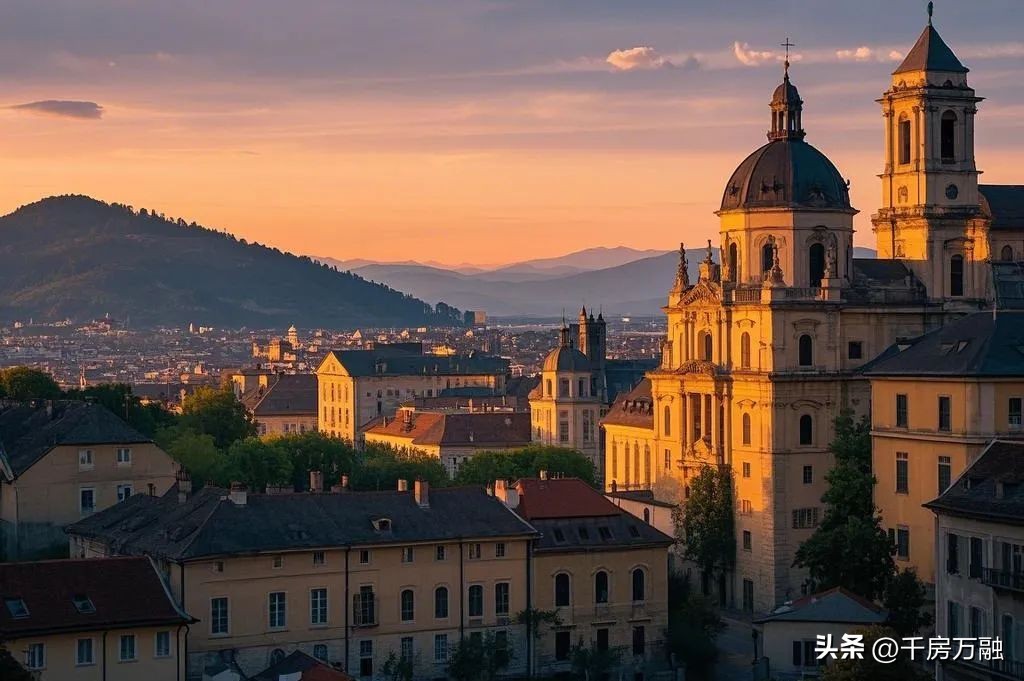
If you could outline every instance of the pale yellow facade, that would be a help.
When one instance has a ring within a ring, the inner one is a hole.
[[[575,449],[590,458],[599,474],[602,463],[598,422],[601,416],[602,406],[600,398],[592,392],[592,373],[587,363],[585,370],[545,368],[541,373],[540,385],[531,393],[529,401],[532,425],[532,441],[537,444]]]
[[[8,559],[66,555],[67,541],[62,528],[89,514],[109,507],[131,494],[163,495],[175,482],[176,464],[168,454],[151,441],[127,444],[60,445],[52,449],[12,481],[0,479],[0,523],[3,539],[3,553]]]
[[[77,632],[9,640],[3,643],[16,659],[31,672],[38,675],[39,681],[140,681],[186,681],[185,665],[180,662],[184,653],[185,627],[140,628]],[[41,661],[42,666],[29,663]],[[131,643],[121,640],[130,637]]]
[[[256,418],[256,424],[260,437],[266,439],[287,435],[291,435],[317,431],[318,421],[316,415],[309,415],[295,414],[278,416],[272,415],[261,415]]]

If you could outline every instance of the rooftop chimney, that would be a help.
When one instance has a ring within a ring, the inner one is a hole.
[[[508,507],[514,509],[519,505],[519,495],[518,491],[514,486],[510,486],[506,480],[499,479],[494,481],[494,496],[502,501]]]
[[[397,479],[397,491],[402,492],[407,492],[409,489],[408,480],[404,479]]]
[[[324,482],[323,473],[318,470],[309,470],[309,491],[312,493],[318,493],[323,491],[324,487]]]
[[[349,477],[346,473],[340,476],[340,483],[341,491],[344,492],[349,490]]]
[[[192,483],[190,473],[184,468],[179,468],[176,474],[176,479],[178,487],[178,500],[179,504],[183,504],[186,502],[192,491]]]
[[[238,482],[232,482],[230,486],[229,500],[237,506],[246,506],[247,502],[247,487],[244,483]]]
[[[548,472],[543,469],[539,471],[539,479],[542,480],[547,480],[548,478]]]
[[[429,482],[420,478],[416,478],[414,485],[414,497],[417,504],[422,508],[429,508]]]

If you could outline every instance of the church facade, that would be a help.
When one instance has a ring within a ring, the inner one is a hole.
[[[930,24],[893,75],[891,85],[880,100],[885,120],[882,206],[872,218],[879,259],[853,258],[853,216],[846,179],[823,153],[806,141],[801,96],[786,72],[770,101],[768,143],[747,156],[726,183],[719,212],[721,263],[713,261],[710,241],[696,282],[688,280],[685,249],[680,248],[680,267],[664,308],[668,329],[660,365],[630,392],[620,395],[602,421],[605,437],[605,483],[608,488],[649,488],[666,501],[681,502],[689,493],[689,480],[706,464],[730,467],[734,481],[736,565],[728,575],[704,575],[703,585],[726,605],[762,612],[801,595],[806,575],[792,566],[796,551],[821,520],[835,419],[845,409],[861,416],[870,413],[870,386],[858,369],[900,339],[916,337],[967,311],[989,308],[994,302],[991,259],[1023,259],[1024,229],[1013,218],[1024,206],[1024,187],[979,186],[974,156],[974,117],[979,99],[967,84],[966,70]]]

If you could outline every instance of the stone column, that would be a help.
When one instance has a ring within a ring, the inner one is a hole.
[[[711,448],[716,458],[719,454],[718,422],[719,418],[718,409],[718,398],[713,392],[706,396],[706,404],[710,406],[710,436]]]

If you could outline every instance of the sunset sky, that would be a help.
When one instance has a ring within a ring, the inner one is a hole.
[[[788,35],[796,44],[792,76],[803,97],[807,140],[827,153],[851,183],[860,245],[873,245],[868,218],[878,205],[882,142],[879,97],[899,56],[909,50],[927,20],[919,0],[304,0],[8,0],[0,4],[0,213],[52,194],[79,193],[157,210],[298,253],[345,258],[495,263],[553,255],[597,245],[661,248],[718,237],[715,210],[729,174],[745,155],[764,142],[770,94],[781,77],[780,44]],[[984,98],[977,121],[978,162],[987,182],[1024,184],[1023,2],[1017,0],[937,1],[935,27],[971,70],[969,81]]]

